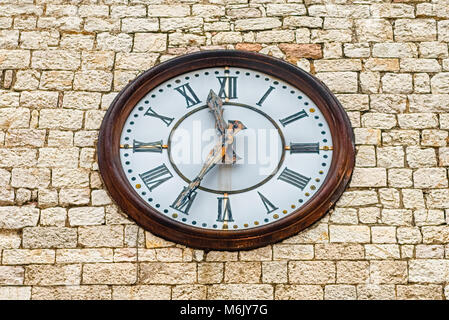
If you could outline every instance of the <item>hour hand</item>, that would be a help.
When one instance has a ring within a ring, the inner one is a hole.
[[[223,118],[223,103],[220,97],[212,90],[211,89],[207,98],[207,104],[210,110],[213,114],[215,119],[216,127],[217,130],[220,135],[224,135],[227,127],[228,126],[226,122]]]

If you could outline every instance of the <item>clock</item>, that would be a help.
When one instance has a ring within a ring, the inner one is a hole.
[[[354,150],[353,133],[346,113],[336,98],[321,81],[293,65],[265,55],[234,50],[215,50],[194,53],[178,57],[162,63],[145,72],[130,83],[118,94],[105,115],[100,131],[98,143],[98,165],[105,185],[117,205],[143,228],[163,238],[192,247],[204,249],[229,250],[250,249],[276,242],[298,233],[318,220],[333,206],[343,192],[351,176],[354,164]]]

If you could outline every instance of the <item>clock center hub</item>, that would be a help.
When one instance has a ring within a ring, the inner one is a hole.
[[[280,167],[284,158],[285,148],[285,141],[281,130],[274,120],[257,108],[242,104],[228,102],[223,105],[224,111],[223,117],[227,120],[238,120],[244,124],[246,128],[236,134],[232,143],[227,149],[227,156],[234,157],[235,161],[224,161],[215,165],[207,175],[203,179],[199,189],[220,194],[225,193],[240,193],[256,188],[266,182],[274,176]],[[217,133],[213,116],[206,105],[191,111],[178,120],[171,131],[168,142],[169,159],[177,173],[188,183],[193,180],[201,169],[210,151],[220,138]]]

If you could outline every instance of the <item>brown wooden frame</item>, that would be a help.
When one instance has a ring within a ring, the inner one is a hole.
[[[320,80],[293,65],[278,59],[256,53],[234,50],[212,50],[192,53],[175,58],[162,63],[145,72],[125,87],[113,101],[104,118],[100,130],[97,148],[99,169],[105,185],[116,204],[143,228],[163,238],[195,248],[222,250],[238,250],[255,248],[279,241],[295,234],[319,220],[337,201],[347,186],[353,170],[355,153],[353,133],[350,122],[344,110],[336,98]],[[146,204],[128,183],[122,168],[119,154],[120,138],[123,126],[131,110],[144,95],[152,89],[165,81],[184,73],[199,69],[223,66],[248,68],[274,76],[298,88],[311,98],[323,114],[329,126],[333,141],[333,159],[326,179],[316,194],[304,205],[294,212],[279,220],[259,227],[243,230],[211,230],[187,225],[169,218]]]

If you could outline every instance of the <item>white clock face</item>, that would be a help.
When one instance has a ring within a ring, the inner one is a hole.
[[[284,218],[300,208],[317,193],[325,180],[332,161],[332,136],[324,116],[312,100],[300,90],[281,80],[254,70],[233,67],[200,69],[173,78],[156,87],[137,103],[125,122],[120,140],[121,145],[120,154],[123,170],[132,188],[147,204],[169,218],[194,227],[216,230],[239,230],[259,227]],[[206,103],[211,89],[223,103],[223,118],[226,123],[238,121],[244,125],[245,129],[235,133],[233,143],[224,147],[228,161],[221,161],[209,167],[196,188],[190,190],[188,201],[179,201],[181,195],[198,176],[204,167],[211,150],[221,141],[214,114]]]

